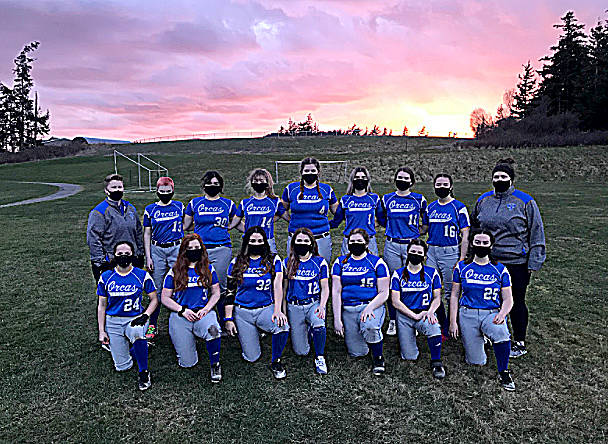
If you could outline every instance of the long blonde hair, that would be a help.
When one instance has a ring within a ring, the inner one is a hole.
[[[272,176],[268,170],[261,168],[251,170],[247,178],[246,190],[251,193],[255,193],[251,186],[251,183],[254,178],[263,177],[265,178],[268,184],[268,188],[266,190],[266,195],[273,199],[277,197],[274,192],[274,182]]]

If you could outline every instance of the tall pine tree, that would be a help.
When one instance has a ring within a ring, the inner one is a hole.
[[[514,102],[511,112],[512,117],[518,120],[528,116],[530,114],[533,107],[533,100],[535,96],[537,88],[537,81],[535,72],[529,60],[526,65],[523,65],[523,73],[518,74],[519,81],[517,85],[515,94],[513,98]]]
[[[608,129],[608,119],[606,115],[608,108],[608,19],[604,23],[598,22],[597,26],[590,30],[589,45],[589,51],[590,59],[588,67],[585,73],[586,85],[586,91],[584,104],[580,111],[584,127],[587,129]]]

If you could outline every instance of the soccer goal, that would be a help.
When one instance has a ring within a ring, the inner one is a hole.
[[[142,153],[137,153],[135,158],[126,155],[115,149],[113,155],[115,173],[123,176],[126,190],[143,192],[148,191],[155,191],[157,179],[162,176],[168,176],[168,169]]]
[[[348,179],[347,165],[348,161],[340,160],[328,160],[319,162],[321,165],[321,176],[323,181],[330,182],[346,182]],[[275,163],[275,180],[277,184],[282,180],[283,182],[300,181],[300,173],[299,169],[300,161],[286,160],[277,160]],[[281,175],[278,174],[281,169]]]

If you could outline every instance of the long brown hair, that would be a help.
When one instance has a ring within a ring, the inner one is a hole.
[[[314,165],[317,169],[319,175],[320,175],[321,169],[319,161],[313,157],[307,157],[302,160],[300,164],[300,173],[301,175],[306,165]],[[302,198],[304,191],[304,180],[305,179],[301,178],[300,183],[300,193],[299,197]],[[319,198],[323,198],[319,185],[319,180],[317,180],[316,188]]]
[[[277,197],[274,191],[274,182],[272,176],[268,170],[262,168],[258,168],[251,171],[248,176],[247,181],[246,188],[248,192],[253,193],[254,191],[251,186],[251,182],[256,178],[265,178],[268,184],[268,188],[266,189],[265,193],[268,197],[273,199]]]
[[[207,251],[200,236],[194,232],[190,234],[186,234],[182,240],[177,259],[173,267],[175,290],[175,292],[185,290],[188,286],[188,272],[190,261],[187,259],[186,254],[187,247],[190,241],[198,240],[202,249],[202,255],[201,260],[196,263],[194,268],[199,277],[198,282],[199,285],[205,288],[211,288],[212,275],[209,269],[209,260]]]
[[[469,242],[468,247],[467,254],[464,261],[465,264],[470,264],[474,259],[475,255],[473,251],[473,241],[475,236],[481,234],[488,235],[491,243],[489,247],[493,247],[495,243],[495,238],[493,234],[489,231],[484,229],[471,229],[469,233]],[[497,262],[490,252],[488,256],[490,262],[495,266]]]
[[[300,258],[295,252],[296,237],[300,234],[304,234],[311,240],[312,250],[312,256],[317,256],[319,255],[317,242],[311,230],[305,227],[301,227],[296,230],[292,237],[290,244],[290,254],[287,262],[286,271],[286,275],[287,279],[291,279],[295,277],[300,263]]]
[[[250,262],[250,255],[248,251],[249,240],[250,240],[252,234],[261,234],[263,238],[265,250],[261,257],[261,264],[264,268],[264,272],[260,276],[269,272],[270,273],[274,282],[275,274],[273,263],[274,256],[271,252],[265,231],[260,226],[253,226],[248,229],[243,236],[241,247],[232,270],[232,278],[236,281],[239,286],[243,281],[243,275],[249,266]]]
[[[361,235],[364,239],[366,246],[366,251],[371,254],[369,249],[368,246],[370,241],[370,237],[366,230],[362,228],[354,228],[348,235],[348,242],[352,236],[357,234]],[[349,250],[349,252],[343,260],[342,263],[346,263],[351,256],[352,255]]]
[[[407,248],[408,255],[411,248],[414,245],[423,247],[425,256],[426,256],[428,249],[428,245],[423,240],[419,239],[414,239],[410,241],[410,242]],[[409,256],[406,260],[405,266],[402,274],[402,278],[405,282],[409,282],[409,271],[407,267],[409,263]],[[425,282],[424,264],[423,262],[420,277],[421,282]]]

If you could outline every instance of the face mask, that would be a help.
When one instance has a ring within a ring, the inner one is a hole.
[[[424,259],[424,256],[422,255],[417,254],[413,253],[409,253],[408,256],[408,262],[414,265],[418,265],[422,263]]]
[[[450,193],[450,189],[445,187],[435,187],[435,194],[440,198],[446,198]]]
[[[119,201],[122,199],[124,192],[119,190],[115,190],[117,191],[112,191],[108,193],[109,198],[114,201]]]
[[[115,260],[119,267],[123,268],[127,268],[130,264],[131,266],[132,260],[133,258],[131,254],[127,255],[119,255],[115,256]]]
[[[509,189],[511,185],[511,181],[509,180],[497,180],[492,182],[495,189],[495,191],[501,193],[505,192]]]
[[[205,193],[212,197],[213,197],[217,196],[221,191],[221,186],[219,185],[214,185],[208,184],[204,186]]]
[[[304,174],[302,174],[302,177],[305,182],[309,185],[311,185],[315,183],[318,179],[318,174],[308,173]]]
[[[255,255],[260,256],[264,254],[265,250],[265,245],[263,244],[248,244],[248,251],[249,255],[253,256]]]
[[[354,179],[353,181],[353,185],[356,190],[366,190],[368,186],[369,182],[367,179]]]
[[[200,261],[202,257],[202,248],[195,248],[197,249],[185,250],[185,252],[186,258],[192,263],[194,263]]]
[[[487,256],[491,253],[491,247],[473,245],[472,249],[474,254],[479,258],[483,258]]]
[[[174,194],[175,193],[172,192],[168,193],[157,193],[157,195],[159,199],[162,203],[166,204],[171,201],[172,198]]]
[[[395,181],[397,189],[401,191],[405,191],[409,189],[412,185],[411,181],[403,180],[398,179],[398,180]]]
[[[255,192],[260,193],[265,192],[268,187],[268,183],[264,182],[262,183],[258,183],[254,182],[250,184],[252,188]]]
[[[362,243],[348,243],[348,248],[352,255],[359,256],[363,254],[366,250],[366,245]]]
[[[305,256],[310,252],[312,251],[312,246],[313,245],[309,244],[296,243],[294,246],[294,250],[297,255],[301,257]]]

